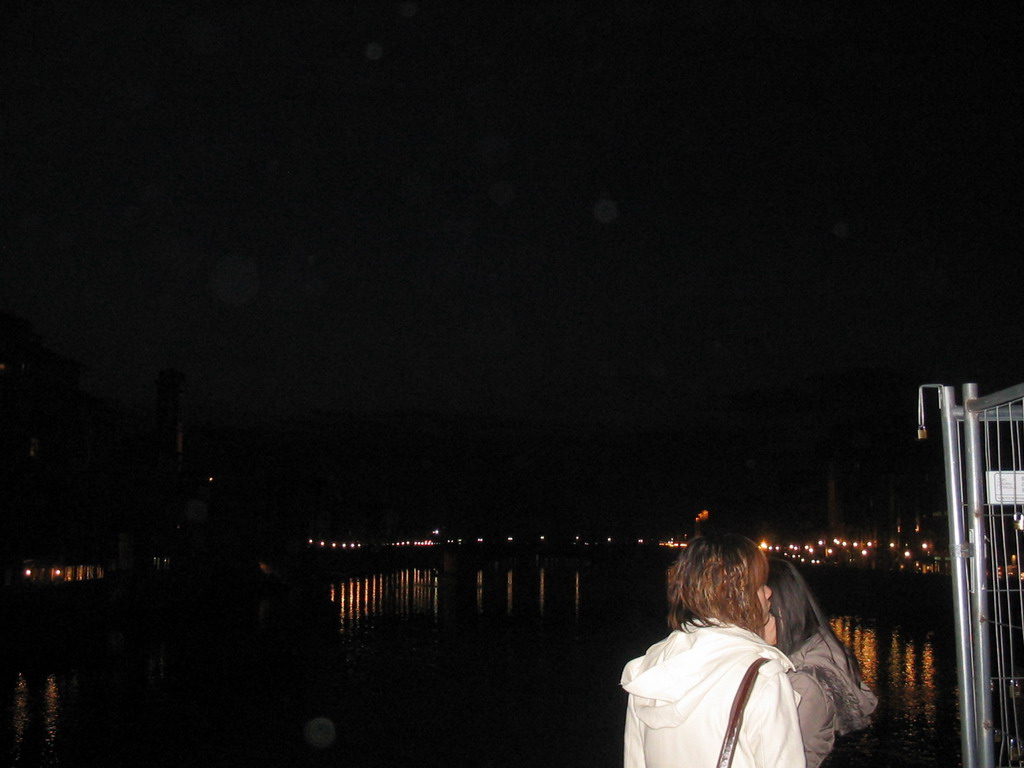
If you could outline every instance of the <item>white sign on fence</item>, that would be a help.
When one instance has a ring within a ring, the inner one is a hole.
[[[1013,504],[1024,503],[1024,471],[1002,470],[986,471],[987,495],[990,504]]]

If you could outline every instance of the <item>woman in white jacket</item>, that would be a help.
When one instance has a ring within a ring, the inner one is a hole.
[[[624,743],[624,768],[714,768],[718,760],[734,696],[749,665],[759,657],[770,660],[760,668],[748,702],[734,755],[733,768],[804,768],[805,762],[797,712],[797,699],[786,673],[794,667],[785,655],[762,638],[769,615],[771,591],[766,584],[769,563],[755,544],[742,536],[727,534],[698,537],[683,550],[668,573],[669,636],[626,665],[620,681],[628,696]]]

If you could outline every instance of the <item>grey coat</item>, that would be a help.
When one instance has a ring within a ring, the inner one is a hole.
[[[800,695],[798,713],[804,744],[807,768],[817,768],[832,750],[836,736],[865,728],[870,722],[869,717],[877,705],[877,698],[863,682],[858,685],[843,649],[834,645],[835,641],[816,635],[801,648],[789,656],[796,668],[788,674],[793,687]]]

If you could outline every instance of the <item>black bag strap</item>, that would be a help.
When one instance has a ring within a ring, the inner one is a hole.
[[[765,658],[759,658],[750,665],[744,676],[734,699],[730,713],[728,725],[718,761],[718,768],[728,768],[732,764],[739,731],[742,723],[744,710],[759,669],[769,659]]]

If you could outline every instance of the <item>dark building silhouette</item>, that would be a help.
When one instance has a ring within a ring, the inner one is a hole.
[[[90,445],[84,417],[87,399],[80,388],[81,365],[47,348],[28,321],[0,312],[0,487],[0,545],[4,561],[9,562],[22,555],[47,556],[72,546],[77,511],[73,492],[76,477],[89,461]]]
[[[28,321],[0,312],[0,449],[5,465],[27,466],[29,459],[50,465],[69,461],[81,447],[80,441],[75,439],[83,396],[80,386],[81,365],[46,348]]]
[[[13,574],[24,574],[24,563],[92,563],[106,570],[133,566],[164,547],[160,537],[174,525],[167,510],[182,463],[183,433],[180,402],[185,376],[173,371],[160,372],[155,427],[143,425],[118,406],[88,395],[80,388],[82,365],[49,349],[27,320],[0,312],[0,558],[5,583],[11,583]]]
[[[184,427],[182,409],[182,402],[186,378],[184,374],[174,369],[165,369],[160,371],[157,381],[156,417],[155,428],[155,445],[160,466],[169,466],[176,471],[181,471],[184,449]]]

